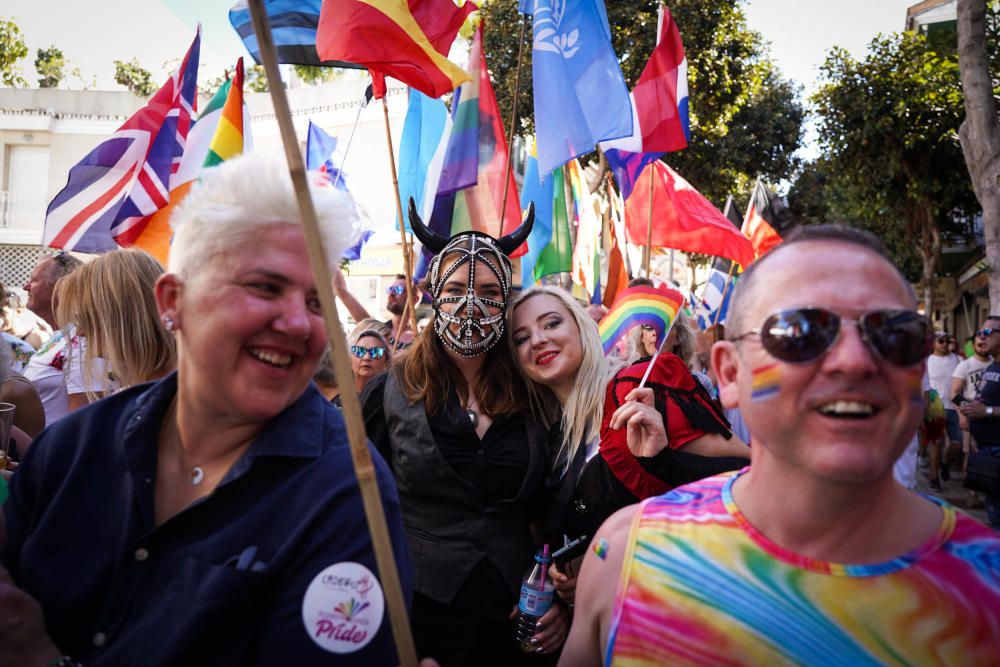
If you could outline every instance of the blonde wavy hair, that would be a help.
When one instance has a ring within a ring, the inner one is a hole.
[[[507,313],[508,343],[516,360],[517,354],[513,331],[514,316],[518,307],[532,298],[543,295],[556,299],[569,313],[579,331],[582,357],[572,390],[565,405],[561,405],[551,389],[524,376],[532,409],[537,418],[550,428],[558,418],[561,424],[562,442],[554,461],[555,465],[569,465],[576,453],[577,449],[599,436],[607,383],[622,366],[621,360],[605,358],[597,325],[573,297],[562,289],[546,286],[534,286],[519,294],[513,301]]]
[[[160,321],[154,295],[154,284],[165,269],[154,257],[138,249],[121,249],[103,254],[58,282],[55,291],[56,317],[68,338],[70,328],[86,339],[81,362],[82,375],[87,385],[109,387],[108,377],[98,378],[99,359],[103,359],[111,375],[123,388],[158,378],[172,370],[176,364],[176,348],[174,338],[165,330]]]

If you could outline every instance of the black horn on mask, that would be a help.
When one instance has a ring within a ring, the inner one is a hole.
[[[423,222],[417,210],[414,198],[410,196],[408,212],[410,223],[414,234],[425,248],[434,254],[440,253],[445,247],[449,240],[437,234],[426,226]]]
[[[521,224],[515,231],[508,235],[504,236],[497,241],[499,248],[508,256],[516,250],[529,236],[533,226],[534,218],[534,203],[530,202]]]

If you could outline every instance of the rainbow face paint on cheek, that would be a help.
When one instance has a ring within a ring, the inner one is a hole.
[[[752,384],[751,401],[756,402],[770,399],[776,396],[780,390],[781,369],[777,363],[764,366],[752,370]]]
[[[608,551],[608,541],[604,538],[600,538],[595,542],[593,546],[593,550],[596,556],[602,560],[606,559]]]

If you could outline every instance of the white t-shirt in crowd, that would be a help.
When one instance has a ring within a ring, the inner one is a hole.
[[[899,457],[893,467],[893,475],[898,482],[905,487],[912,490],[916,488],[917,476],[917,464],[919,444],[918,436],[915,432],[907,447]],[[922,382],[922,392],[926,392],[930,390],[930,386],[928,373],[925,371]]]
[[[71,340],[72,354],[67,354],[67,341],[62,331],[56,331],[52,338],[31,357],[23,375],[33,382],[39,394],[45,414],[46,425],[50,425],[64,416],[69,412],[68,399],[69,394],[83,394],[89,391],[98,392],[108,391],[107,383],[101,380],[106,374],[102,360],[97,360],[97,378],[88,386],[81,374],[81,361],[84,345],[83,339],[74,335]]]
[[[960,362],[956,367],[953,374],[953,378],[961,379],[965,383],[963,388],[962,395],[965,399],[970,401],[977,398],[983,383],[983,376],[987,367],[992,364],[992,359],[981,361],[974,356]]]
[[[944,409],[954,409],[955,407],[951,399],[951,383],[954,372],[960,361],[956,354],[946,355],[930,355],[927,360],[927,371],[930,381],[930,387],[940,395]]]

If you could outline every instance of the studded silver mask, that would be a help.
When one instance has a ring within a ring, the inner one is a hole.
[[[504,317],[510,290],[512,270],[510,261],[491,237],[475,233],[461,235],[453,239],[432,261],[429,274],[435,314],[435,332],[446,346],[461,356],[472,357],[485,353],[501,340],[504,332]],[[499,282],[503,300],[495,300],[476,295],[476,268],[478,262],[480,278],[484,269],[490,271]],[[443,290],[451,275],[468,266],[469,277],[465,295],[442,296]],[[455,304],[450,309],[442,308],[448,304]],[[447,265],[446,270],[441,270],[442,265]]]
[[[504,316],[511,288],[512,270],[509,254],[515,251],[529,236],[534,221],[534,204],[530,203],[520,226],[513,232],[498,239],[479,232],[462,232],[450,240],[437,234],[425,225],[417,212],[412,196],[409,201],[409,217],[413,231],[425,248],[436,254],[429,267],[429,286],[434,299],[435,331],[441,341],[450,349],[463,357],[473,357],[485,353],[501,340],[504,332]],[[481,297],[476,294],[475,278],[478,261],[482,277],[482,267],[493,273],[499,283],[503,297],[502,301]],[[470,277],[464,295],[442,296],[442,291],[450,276],[467,265]],[[454,304],[449,313],[441,307],[446,304]]]

